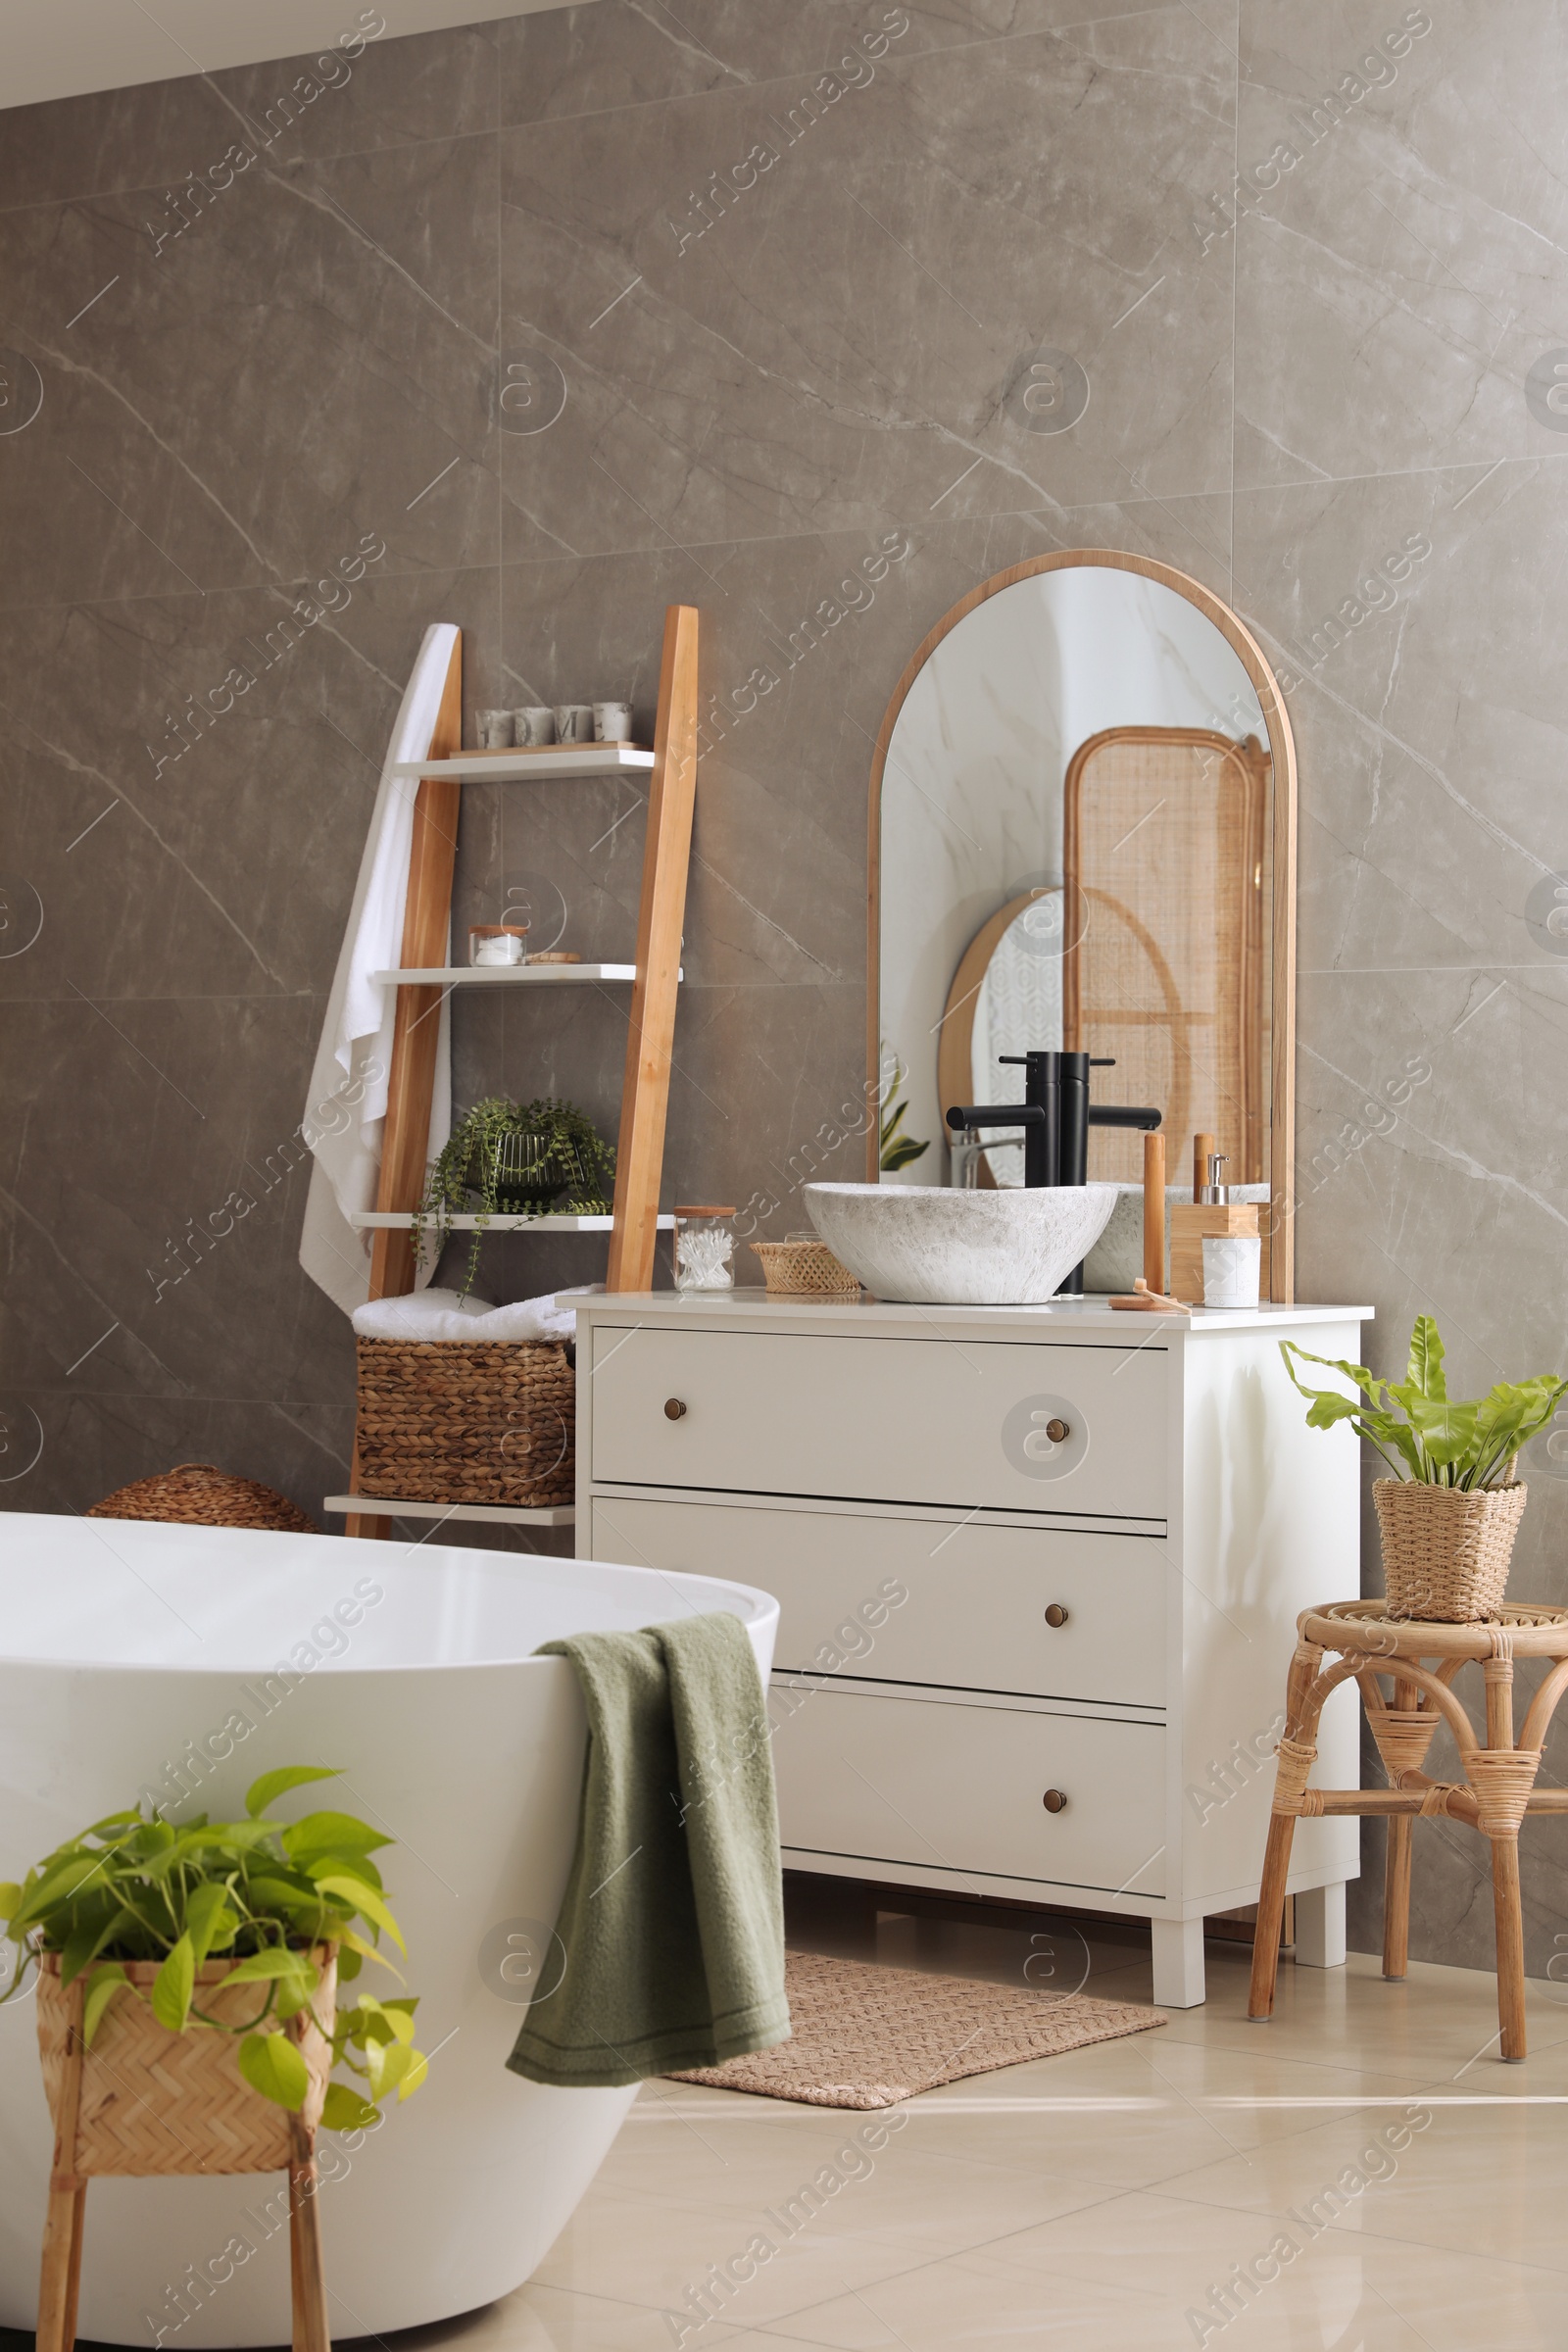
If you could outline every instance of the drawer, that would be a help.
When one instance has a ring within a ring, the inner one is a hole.
[[[838,1690],[826,1685],[791,1688],[776,1678],[770,1703],[783,1846],[790,1850],[1112,1891],[1164,1893],[1164,1732],[1156,1727]],[[1068,1799],[1061,1812],[1048,1812],[1042,1798],[1054,1788]]]
[[[744,1581],[771,1592],[782,1604],[775,1669],[848,1673],[857,1679],[1156,1706],[1165,1704],[1165,1544],[1163,1539],[935,1520],[596,1495],[591,1506],[590,1557]],[[1063,1625],[1048,1624],[1047,1607],[1066,1609]]]
[[[1166,1507],[1168,1354],[1162,1348],[860,1338],[609,1326],[595,1322],[579,1423],[590,1425],[591,1478],[603,1482],[1160,1519]]]

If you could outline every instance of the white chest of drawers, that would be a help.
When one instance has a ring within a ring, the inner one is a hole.
[[[1298,1307],[1155,1320],[1082,1301],[1008,1310],[777,1301],[745,1291],[704,1302],[670,1294],[583,1299],[578,1310],[578,1529],[585,1557],[741,1578],[776,1593],[783,1607],[770,1701],[786,1867],[1148,1918],[1153,1928],[1156,1999],[1180,2007],[1202,2000],[1202,1918],[1256,1899],[1284,1683],[1300,1609],[1358,1591],[1358,1458],[1348,1432],[1312,1433],[1277,1353],[1283,1336],[1319,1354],[1357,1357],[1363,1309]],[[1344,1882],[1358,1870],[1354,1821],[1301,1821],[1293,1852],[1298,1957],[1327,1966],[1344,1957]],[[1353,1692],[1336,1693],[1320,1743],[1326,1782],[1358,1779]]]

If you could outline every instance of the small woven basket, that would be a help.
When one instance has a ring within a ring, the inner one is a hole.
[[[314,1534],[320,1532],[314,1521],[281,1494],[265,1485],[228,1473],[212,1464],[188,1463],[119,1489],[88,1509],[86,1516],[258,1529]]]
[[[358,1339],[358,1492],[376,1498],[538,1507],[571,1501],[575,1491],[575,1380],[565,1347],[561,1343],[409,1342]]]
[[[1499,1489],[1469,1492],[1384,1478],[1373,1485],[1381,1540],[1389,1618],[1459,1624],[1496,1619],[1503,1599],[1514,1542],[1528,1495],[1523,1482]]]
[[[820,1241],[810,1239],[749,1245],[761,1261],[767,1292],[775,1296],[857,1295],[859,1287],[857,1279]]]
[[[145,1999],[123,1991],[112,1995],[83,2060],[74,2154],[63,2150],[66,2168],[83,2177],[249,2173],[285,2168],[291,2160],[290,2113],[253,2090],[238,2070],[238,2036],[194,2027],[175,2034],[158,2023]],[[61,1989],[59,1953],[42,1956],[37,1985],[36,2024],[45,2091],[57,2131],[61,2129],[69,2032],[79,2011],[79,1986]],[[306,2062],[311,2082],[300,2120],[309,2129],[318,2125],[333,2054],[312,2016],[329,2030],[335,2021],[336,1946],[320,1946],[312,1955],[323,1976],[312,2003],[288,2028]],[[233,1962],[207,1962],[196,1973],[195,2006],[230,2025],[250,2024],[264,2007],[270,1987],[254,1982],[223,1987]],[[130,1981],[146,1993],[158,1974],[159,1962],[126,1963]]]

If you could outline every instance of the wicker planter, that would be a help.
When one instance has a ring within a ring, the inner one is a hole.
[[[535,1507],[570,1502],[575,1494],[575,1378],[564,1344],[382,1341],[358,1339],[358,1493],[378,1498]]]
[[[263,1484],[223,1471],[212,1464],[188,1463],[120,1489],[89,1508],[85,1516],[318,1534],[316,1524],[282,1494]]]
[[[1469,1492],[1382,1478],[1373,1487],[1380,1530],[1389,1618],[1461,1624],[1496,1618],[1505,1592],[1513,1544],[1528,1494],[1523,1483],[1499,1489]]]
[[[820,1241],[808,1239],[749,1245],[761,1261],[767,1291],[773,1296],[858,1296],[858,1281]]]
[[[297,2119],[250,2087],[238,2070],[236,2037],[196,2028],[174,2034],[158,2023],[145,2000],[122,1992],[112,1997],[82,2062],[73,2170],[81,2177],[249,2173],[286,2168],[294,2158],[291,2125],[312,2132],[318,2123],[332,2060],[330,2046],[305,2010],[286,2030],[299,2044],[312,2081],[303,2112]],[[80,2012],[80,1982],[62,1990],[58,1953],[42,1957],[36,1994],[37,2028],[45,2091],[58,2133],[66,2129],[69,2031]],[[229,2024],[249,2023],[262,2011],[269,1987],[252,1981],[224,1989],[232,1962],[208,1962],[197,1973],[196,2005]],[[323,2026],[335,2017],[336,1947],[319,1947],[312,1954],[323,1974],[312,2007]],[[138,1986],[150,1990],[159,1963],[127,1963],[127,1974]]]

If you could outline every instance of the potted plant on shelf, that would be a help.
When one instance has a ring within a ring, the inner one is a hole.
[[[473,1206],[477,1218],[465,1284],[465,1294],[475,1279],[484,1232],[492,1216],[504,1212],[542,1214],[555,1205],[582,1215],[608,1211],[614,1171],[614,1153],[583,1112],[567,1102],[547,1097],[524,1104],[495,1096],[476,1102],[454,1126],[447,1143],[430,1165],[423,1196],[413,1219],[417,1262],[440,1253],[451,1234],[453,1215]]]
[[[336,2009],[337,1986],[376,1959],[382,1933],[405,1948],[371,1853],[391,1841],[349,1814],[318,1810],[290,1825],[266,1817],[268,1806],[292,1788],[336,1776],[324,1767],[289,1766],[265,1774],[248,1790],[244,1822],[210,1823],[204,1814],[178,1825],[133,1810],[109,1815],[60,1845],[18,1884],[0,1884],[0,1914],[20,1958],[9,2000],[37,1962],[38,2031],[46,2086],[58,2130],[74,2034],[85,2055],[74,2126],[86,2172],[173,2173],[268,2170],[292,2162],[290,2121],[343,2131],[378,2121],[377,2100],[394,2090],[402,2101],[425,2079],[426,2059],[413,2046],[415,1998],[359,1995],[352,2008]],[[368,2093],[327,2079],[339,2065],[361,2080]]]
[[[1379,1381],[1366,1367],[1313,1355],[1286,1341],[1280,1344],[1288,1375],[1309,1402],[1308,1425],[1325,1429],[1347,1421],[1377,1449],[1393,1475],[1374,1481],[1389,1617],[1455,1623],[1495,1617],[1502,1601],[1514,1541],[1529,1490],[1514,1477],[1518,1451],[1549,1423],[1568,1389],[1568,1379],[1542,1374],[1517,1383],[1498,1383],[1481,1399],[1458,1401],[1447,1398],[1442,1340],[1434,1318],[1420,1315],[1413,1328],[1405,1379],[1396,1384]],[[1333,1368],[1353,1385],[1357,1395],[1307,1388],[1297,1375],[1293,1360]]]

